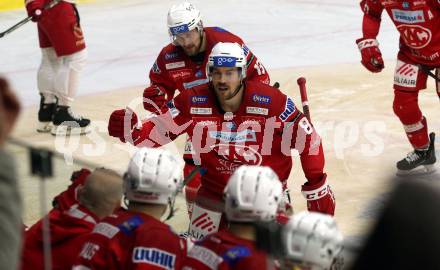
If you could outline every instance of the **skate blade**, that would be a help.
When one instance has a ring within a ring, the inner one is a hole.
[[[396,174],[396,176],[402,177],[407,176],[421,176],[434,174],[437,170],[435,163],[434,164],[426,165],[422,165],[412,170],[398,170]]]
[[[79,135],[83,135],[87,134],[91,132],[91,130],[90,126],[79,128],[81,127],[74,127],[63,125],[56,126],[54,125],[51,130],[51,134],[55,136],[69,136],[74,135],[72,136]]]
[[[37,132],[43,133],[47,133],[52,131],[53,126],[52,122],[38,122],[37,127]]]

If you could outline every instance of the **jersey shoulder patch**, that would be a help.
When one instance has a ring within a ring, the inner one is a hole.
[[[144,223],[144,222],[141,217],[140,217],[136,215],[131,217],[130,218],[117,226],[123,233],[128,235],[132,235],[135,230],[142,224]]]
[[[222,256],[223,260],[231,266],[234,266],[237,262],[246,257],[248,257],[251,255],[251,251],[248,247],[242,246],[234,246],[226,251]]]
[[[279,116],[279,119],[284,122],[297,111],[297,110],[292,98],[288,96],[287,97],[286,102],[284,108],[284,112],[283,110]]]

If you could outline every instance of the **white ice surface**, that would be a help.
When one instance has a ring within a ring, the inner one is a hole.
[[[261,60],[269,70],[288,67],[320,65],[359,62],[361,58],[354,41],[361,36],[361,28],[362,14],[357,0],[239,0],[218,0],[192,1],[201,10],[205,26],[220,26],[242,37],[251,49]],[[87,95],[123,87],[149,84],[148,72],[158,53],[169,41],[166,26],[166,16],[168,8],[177,1],[153,0],[102,1],[97,3],[80,5],[81,23],[84,31],[89,53],[88,63],[83,73],[78,95]],[[36,74],[40,59],[40,50],[38,46],[36,26],[31,22],[0,40],[0,72],[10,79],[25,105],[36,104],[39,98],[36,86]],[[385,13],[378,39],[385,59],[394,59],[398,46],[398,34]],[[0,31],[3,31],[27,15],[24,10],[0,13]],[[329,73],[338,76],[337,71],[329,69]]]

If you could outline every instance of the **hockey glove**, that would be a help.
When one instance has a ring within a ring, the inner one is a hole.
[[[302,195],[306,198],[307,202],[307,207],[309,211],[319,212],[325,214],[334,215],[335,207],[335,200],[333,192],[328,184],[326,179],[326,175],[324,175],[323,179],[319,182],[315,184],[310,185],[309,183],[305,183],[302,187]]]
[[[138,118],[135,112],[128,109],[121,109],[119,110],[113,111],[110,117],[108,127],[108,132],[110,136],[118,138],[125,143],[127,138],[133,140],[133,141],[137,139],[137,135],[136,128],[138,122]]]
[[[143,96],[143,103],[144,109],[156,114],[160,114],[160,108],[165,104],[166,100],[164,91],[162,90],[160,86],[152,85],[144,89]]]
[[[376,73],[381,71],[384,67],[384,63],[383,61],[381,52],[379,48],[379,44],[376,39],[368,39],[362,38],[357,40],[356,41],[356,42],[361,53],[362,58],[361,62],[365,68],[366,68],[370,71]]]

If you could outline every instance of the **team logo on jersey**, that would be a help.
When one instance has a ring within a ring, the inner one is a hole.
[[[152,67],[152,69],[153,73],[160,74],[161,72],[160,68],[158,66],[157,61],[155,61]]]
[[[190,99],[192,104],[204,104],[208,103],[208,96],[192,96]]]
[[[403,8],[408,9],[410,8],[410,6],[409,2],[403,2],[402,5]]]
[[[246,107],[246,113],[250,114],[267,115],[268,115],[269,110],[267,108],[253,107]]]
[[[290,97],[288,97],[286,101],[285,109],[279,116],[280,120],[285,121],[296,111],[296,107],[295,107],[294,103]]]
[[[208,115],[212,114],[212,108],[193,107],[190,108],[190,113],[193,114],[204,115]]]
[[[414,49],[420,49],[425,47],[430,43],[432,36],[432,34],[430,30],[421,26],[417,25],[398,25],[397,28],[401,35],[401,37],[406,45]]]
[[[177,52],[173,52],[169,53],[166,53],[164,57],[166,61],[167,60],[171,60],[178,57],[179,55],[179,53]]]
[[[253,101],[258,103],[261,104],[270,104],[271,102],[271,97],[267,96],[257,95],[259,94],[254,94],[252,97],[252,99]]]
[[[177,62],[167,63],[165,66],[167,70],[174,69],[178,68],[185,67],[185,62],[183,61],[179,61]]]
[[[171,101],[167,102],[166,106],[168,107],[168,111],[169,111],[172,117],[173,118],[174,118],[180,114],[180,111],[175,107],[174,100],[169,100]]]
[[[419,67],[415,65],[408,64],[398,60],[397,63],[394,78],[394,83],[399,86],[412,88],[416,86],[417,82],[417,77],[419,69]]]
[[[423,22],[425,22],[424,14],[422,10],[413,11],[409,11],[394,9],[392,9],[392,14],[394,22],[395,21],[404,23],[413,24]]]
[[[209,137],[215,139],[217,139],[223,142],[239,143],[242,142],[256,142],[256,135],[255,131],[247,129],[239,132],[219,131],[210,131],[209,133]]]
[[[154,265],[170,270],[174,269],[176,257],[175,254],[170,253],[157,248],[135,247],[133,251],[132,261],[135,263],[145,263]]]
[[[219,163],[224,167],[222,168],[216,167],[220,173],[225,173],[229,174],[233,172],[237,167],[243,164],[260,166],[262,162],[262,155],[256,150],[252,147],[247,145],[235,144],[217,144],[210,147],[219,157]]]

